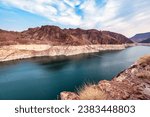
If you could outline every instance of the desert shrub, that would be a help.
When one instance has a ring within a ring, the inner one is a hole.
[[[101,90],[98,85],[89,84],[85,84],[83,87],[78,90],[78,93],[80,100],[105,100],[107,97],[106,93],[102,91]]]
[[[150,80],[150,71],[141,71],[143,72],[139,72],[135,75],[139,78],[149,78]]]
[[[136,62],[139,64],[150,64],[150,55],[146,55],[142,57]]]

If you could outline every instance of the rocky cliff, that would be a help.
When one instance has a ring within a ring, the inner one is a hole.
[[[76,93],[72,92],[65,92],[67,91],[61,92],[60,97],[63,100],[71,100],[90,99],[88,100],[95,99],[103,99],[101,100],[108,99],[118,99],[122,100],[123,99],[127,100],[134,99],[150,99],[150,55],[148,55],[141,58],[137,61],[132,66],[125,70],[120,73],[110,81],[104,80],[100,81],[97,85],[87,85],[82,88],[79,92]]]
[[[16,32],[10,31],[0,30],[0,45],[25,44],[42,44],[61,45],[78,45],[95,44],[116,44],[133,43],[128,38],[120,34],[112,32],[106,31],[99,31],[95,29],[85,30],[79,28],[75,29],[62,29],[56,26],[51,26],[45,25],[47,26],[43,26],[34,28],[30,28],[27,30],[20,32]]]

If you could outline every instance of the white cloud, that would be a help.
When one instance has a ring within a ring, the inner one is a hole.
[[[150,1],[136,0],[102,0],[107,4],[99,5],[97,4],[96,0],[44,0],[0,0],[2,2],[5,4],[16,7],[23,10],[36,14],[43,16],[54,22],[68,27],[72,27],[91,28],[95,28],[105,30],[109,30],[122,33],[128,36],[130,36],[137,33],[142,32],[150,31],[150,26],[149,28],[150,20],[149,22],[150,16]],[[76,8],[77,4],[79,6],[78,9],[83,13],[76,13]]]
[[[26,11],[40,15],[45,17],[52,21],[57,22],[61,24],[63,23],[65,25],[71,25],[75,26],[79,24],[80,22],[80,16],[76,14],[75,13],[74,8],[68,6],[65,4],[70,4],[66,1],[68,0],[63,1],[61,0],[54,0],[56,1],[52,0],[0,0],[4,3],[8,5],[10,5]],[[72,4],[77,4],[76,2]],[[57,7],[54,7],[55,6]]]
[[[64,0],[65,3],[74,8],[75,6],[80,4],[82,2],[79,0],[74,0],[72,1],[68,0]]]
[[[110,30],[114,31],[119,32],[126,35],[126,36],[130,37],[138,33],[145,32],[150,32],[150,26],[149,28],[150,22],[150,9],[149,7],[150,3],[149,1],[135,0],[119,0],[121,1],[119,5],[118,4],[118,9],[115,13],[117,14],[118,13],[116,12],[124,14],[121,11],[122,6],[126,3],[124,2],[126,2],[130,3],[125,5],[127,6],[125,6],[129,11],[129,13],[125,15],[123,15],[119,17],[114,18],[108,21],[109,22],[104,21],[103,23],[103,27],[102,28],[106,30]],[[129,5],[133,5],[129,10]],[[119,1],[118,2],[119,4]]]

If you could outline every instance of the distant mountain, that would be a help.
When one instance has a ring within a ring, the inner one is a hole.
[[[150,43],[150,38],[147,39],[140,42],[141,43]]]
[[[149,38],[150,38],[150,32],[146,32],[148,33],[141,33],[137,34],[131,38],[130,39],[135,42],[140,42]]]
[[[52,45],[78,45],[95,44],[119,44],[128,43],[132,43],[132,41],[128,39],[128,38],[121,34],[116,33],[107,31],[99,31],[95,29],[85,30],[79,28],[75,29],[62,29],[56,26],[52,26],[46,25],[47,26],[43,26],[34,28],[30,28],[27,30],[21,32],[17,32],[0,30],[0,45],[11,44],[19,44],[34,43],[43,44],[48,43]]]

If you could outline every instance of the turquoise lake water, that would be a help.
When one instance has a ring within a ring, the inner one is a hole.
[[[118,51],[107,51],[98,53],[94,53],[89,55],[80,55],[68,57],[57,57],[53,58],[49,57],[45,57],[29,59],[13,61],[10,62],[0,63],[0,99],[4,99],[23,100],[23,99],[28,100],[45,100],[58,99],[60,91],[75,91],[85,83],[91,82],[96,83],[101,80],[110,80],[121,71],[128,67],[132,64],[140,57],[146,54],[150,54],[150,46],[137,46],[135,47],[131,47],[124,50]]]

